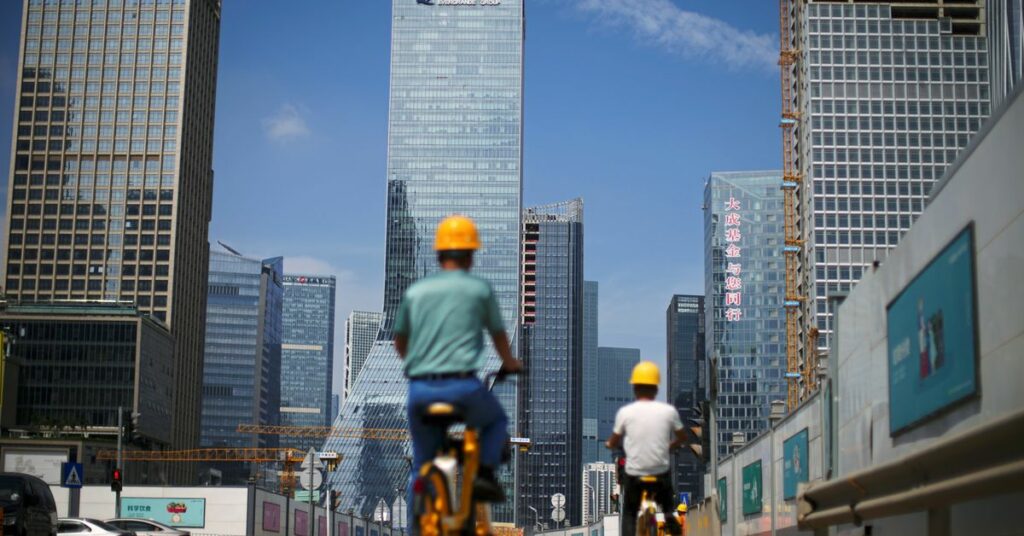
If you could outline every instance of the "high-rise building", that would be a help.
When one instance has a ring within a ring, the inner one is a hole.
[[[771,401],[785,400],[786,342],[784,303],[785,295],[785,263],[781,254],[784,241],[782,175],[777,171],[758,172],[717,172],[710,174],[705,187],[705,303],[706,355],[709,360],[717,360],[718,395],[717,400],[717,427],[719,451],[724,455],[734,432],[742,432],[749,440],[768,427]]]
[[[619,487],[616,476],[616,467],[613,463],[599,462],[584,464],[582,475],[583,492],[582,499],[583,524],[593,523],[606,515],[616,512],[617,505],[611,496],[619,494]],[[530,520],[524,520],[522,525],[528,525]]]
[[[517,518],[522,525],[531,517],[530,507],[539,511],[550,509],[553,495],[560,494],[565,497],[565,519],[572,527],[581,524],[581,485],[575,477],[582,467],[582,434],[584,322],[583,242],[584,229],[582,199],[526,209],[523,216],[523,306],[519,352],[525,369],[519,380],[519,433],[531,440],[530,450],[519,455],[517,466]]]
[[[582,426],[583,444],[583,464],[600,460],[603,447],[598,434],[597,416],[598,400],[598,395],[600,391],[598,364],[598,302],[599,286],[597,281],[584,281],[583,370],[583,422]]]
[[[849,290],[875,261],[881,261],[922,211],[931,189],[990,113],[989,59],[985,34],[985,0],[918,2],[914,1],[832,2],[815,0],[805,4],[793,18],[800,76],[792,78],[803,90],[789,92],[798,102],[799,126],[794,133],[800,176],[800,203],[803,243],[802,284],[793,297],[804,298],[804,321],[819,328],[818,348],[827,349],[832,326],[827,296]]]
[[[991,80],[993,105],[997,106],[1019,85],[1024,77],[1024,0],[988,0],[986,8]]]
[[[202,387],[203,391],[201,441],[202,447],[276,447],[278,442],[275,436],[237,432],[239,424],[279,424],[281,373],[283,290],[283,259],[279,257],[263,260],[245,257],[232,250],[225,251],[213,250],[210,255],[205,361],[203,371]],[[248,469],[233,464],[223,469],[223,483],[244,483],[248,476]]]
[[[171,443],[175,448],[193,448],[198,444],[209,222],[212,202],[212,147],[220,17],[220,0],[182,0],[163,2],[46,2],[31,0],[24,3],[13,148],[7,202],[4,294],[10,299],[25,302],[60,300],[124,300],[167,324],[175,340]],[[175,468],[177,481],[191,479],[191,470],[184,465]]]
[[[515,335],[519,308],[524,14],[522,0],[503,0],[499,3],[436,2],[432,5],[404,0],[393,1],[387,180],[388,202],[383,321],[378,336],[336,421],[339,426],[357,428],[407,429],[405,405],[407,388],[401,364],[391,342],[394,317],[404,290],[416,280],[437,270],[436,254],[432,248],[434,231],[441,218],[456,212],[473,218],[479,226],[483,247],[477,254],[473,272],[492,283],[510,335]],[[327,447],[343,454],[341,466],[331,477],[331,486],[341,492],[341,509],[369,515],[380,497],[390,504],[409,479],[408,443],[375,439],[347,440],[328,440]],[[496,391],[512,420],[516,416],[514,380]],[[513,500],[494,508],[495,519],[511,521],[514,510]],[[509,497],[514,497],[511,471],[501,473]],[[491,350],[491,368],[499,365]]]
[[[333,371],[336,279],[332,276],[304,275],[284,275],[283,280],[283,300],[280,387],[280,421],[281,425],[306,426],[326,426],[331,424],[331,399]],[[290,438],[291,446],[307,450],[311,447],[320,447],[323,442],[321,438]]]
[[[597,397],[597,435],[600,446],[599,454],[601,461],[609,463],[613,462],[613,453],[603,446],[612,433],[616,414],[620,408],[634,401],[633,389],[629,382],[632,370],[641,359],[640,350],[632,348],[608,347],[598,347],[598,384],[601,388]]]
[[[694,409],[700,402],[706,399],[704,375],[706,370],[704,296],[698,295],[673,295],[666,313],[667,326],[666,330],[667,348],[666,356],[668,401],[676,407],[684,424],[696,416]],[[699,459],[687,452],[680,452],[674,456],[674,482],[677,491],[690,492],[692,500],[700,500],[703,496],[703,480],[704,468]]]
[[[346,321],[346,337],[343,398],[347,398],[377,337],[382,319],[382,314],[378,312],[352,311]]]

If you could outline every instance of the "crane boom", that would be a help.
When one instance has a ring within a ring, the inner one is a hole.
[[[152,461],[175,462],[210,461],[235,462],[275,462],[301,460],[303,454],[301,450],[292,448],[208,448],[202,449],[162,451],[151,451],[133,450],[123,451],[122,456],[125,461]],[[97,452],[97,460],[116,460],[118,455],[116,450],[106,449]]]
[[[364,439],[388,441],[404,441],[409,440],[408,430],[402,429],[364,428],[345,428],[326,426],[302,426],[241,424],[235,430],[240,433],[248,433],[297,437],[305,437],[324,438],[331,437],[357,439]]]

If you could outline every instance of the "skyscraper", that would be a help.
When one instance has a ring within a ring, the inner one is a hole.
[[[1021,82],[1024,77],[1024,0],[989,0],[986,8],[991,80],[993,105],[998,106]]]
[[[283,282],[282,340],[280,384],[280,423],[284,425],[307,426],[326,426],[331,424],[331,399],[333,371],[336,279],[332,276],[302,275],[284,275]],[[322,445],[322,440],[317,438],[290,438],[291,446],[307,449],[314,446],[318,448]]]
[[[9,300],[27,301],[125,299],[168,325],[175,339],[173,415],[171,442],[175,448],[194,448],[199,442],[199,412],[208,257],[207,235],[212,203],[212,145],[220,18],[220,0],[178,0],[171,2],[49,2],[25,1],[13,149],[8,190],[4,290]],[[177,481],[191,478],[189,467],[175,467]]]
[[[667,350],[666,354],[668,401],[676,407],[684,423],[688,425],[688,419],[696,417],[693,408],[706,399],[704,375],[706,370],[704,296],[696,295],[673,295],[666,313],[667,326],[666,330]],[[702,498],[704,468],[700,461],[687,451],[675,454],[674,481],[677,491],[687,491],[695,501]]]
[[[523,218],[523,315],[521,319],[520,353],[525,369],[519,380],[519,433],[531,440],[530,450],[520,454],[517,467],[517,518],[522,525],[531,517],[530,506],[538,511],[549,509],[553,495],[565,495],[566,520],[572,525],[581,524],[581,484],[571,476],[579,473],[582,463],[583,353],[584,349],[583,204],[579,198],[568,202],[526,209]]]
[[[989,61],[984,26],[986,0],[942,1],[925,4],[910,1],[848,2],[811,1],[801,8],[795,20],[803,86],[797,109],[800,113],[797,150],[802,182],[802,220],[806,317],[813,318],[821,334],[817,346],[827,350],[832,326],[827,296],[850,289],[873,262],[882,260],[923,209],[933,186],[990,113]]]
[[[613,453],[603,446],[605,441],[611,436],[617,411],[634,400],[633,389],[629,382],[632,370],[641,359],[640,350],[632,348],[608,347],[598,347],[598,384],[600,388],[597,398],[597,435],[600,448],[599,455],[602,461],[610,463],[613,461]]]
[[[510,335],[515,334],[519,308],[522,129],[523,0],[422,4],[408,0],[393,0],[387,179],[388,203],[383,320],[380,331],[336,422],[342,427],[406,429],[406,387],[401,364],[391,342],[394,316],[404,290],[414,281],[437,270],[436,255],[432,248],[433,234],[441,218],[456,212],[473,218],[479,226],[483,247],[477,254],[473,272],[492,283]],[[409,479],[408,444],[398,441],[331,439],[326,446],[343,454],[341,468],[332,475],[331,486],[341,491],[341,510],[352,509],[363,515],[369,515],[380,497],[390,504]],[[516,414],[514,382],[498,392],[512,420]],[[495,518],[511,520],[513,508],[495,508]],[[502,478],[511,486],[511,474],[505,473]]]
[[[585,464],[583,468],[583,489],[582,508],[584,524],[588,524],[594,522],[603,516],[615,512],[617,506],[612,500],[612,494],[619,494],[619,487],[616,476],[616,467],[613,463],[595,462]],[[523,520],[522,526],[530,525],[528,520]]]
[[[785,297],[785,264],[781,254],[784,241],[782,175],[777,171],[758,172],[718,172],[710,174],[705,187],[705,300],[706,356],[717,361],[718,392],[717,403],[717,429],[720,454],[725,454],[734,432],[742,432],[749,441],[768,426],[771,402],[775,400],[785,401],[786,338],[783,304]]]
[[[597,433],[598,429],[597,420],[598,395],[600,390],[598,364],[598,302],[599,286],[597,281],[584,281],[583,372],[583,422],[582,426],[583,442],[583,464],[600,460],[603,447]]]
[[[209,294],[207,309],[206,349],[202,383],[203,388],[201,442],[202,447],[276,447],[278,442],[275,436],[241,433],[236,430],[239,424],[279,424],[281,372],[283,289],[282,281],[283,259],[279,257],[262,260],[245,257],[232,250],[224,251],[210,251]],[[234,464],[224,469],[223,483],[244,483],[249,474]]]
[[[346,336],[343,398],[347,398],[374,343],[382,320],[382,314],[378,312],[352,311],[346,321]]]

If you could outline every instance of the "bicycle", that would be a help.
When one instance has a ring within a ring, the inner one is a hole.
[[[639,478],[641,490],[641,497],[636,526],[636,536],[657,536],[664,533],[662,527],[657,518],[657,504],[655,497],[657,492],[658,478],[654,476],[643,476]]]
[[[489,504],[476,502],[473,497],[473,485],[480,467],[480,444],[477,430],[467,426],[460,435],[449,430],[452,426],[464,423],[462,414],[455,405],[443,402],[430,404],[423,419],[425,424],[442,428],[445,432],[444,441],[435,457],[423,465],[413,483],[413,503],[414,520],[421,536],[487,536],[492,534]],[[500,371],[485,376],[485,383],[493,377],[491,389],[508,374]],[[509,442],[522,448],[528,447],[528,439]]]

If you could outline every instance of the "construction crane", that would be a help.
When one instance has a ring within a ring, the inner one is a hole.
[[[303,453],[300,449],[288,448],[207,448],[203,449],[158,451],[140,450],[127,450],[121,452],[121,459],[125,461],[191,462],[202,461],[237,462],[282,462],[293,463],[297,461],[301,462],[303,458]],[[113,461],[118,459],[118,452],[112,448],[98,451],[96,459],[100,461]]]
[[[344,428],[328,426],[300,426],[239,424],[236,431],[240,433],[249,433],[267,435],[322,438],[333,437],[353,439],[365,439],[389,441],[400,441],[409,440],[408,430],[400,429],[354,428]]]
[[[803,378],[800,371],[799,342],[802,337],[800,314],[806,298],[800,294],[798,281],[799,265],[804,243],[800,236],[797,224],[798,215],[797,205],[804,177],[797,164],[797,144],[800,114],[794,107],[794,96],[799,100],[799,84],[793,85],[794,72],[798,70],[800,53],[794,43],[792,31],[792,19],[799,7],[800,0],[780,0],[780,53],[782,109],[780,126],[782,130],[783,156],[784,223],[785,233],[784,247],[785,269],[786,353],[787,408],[792,411],[800,401],[800,382]]]

